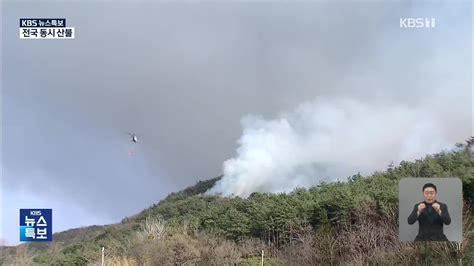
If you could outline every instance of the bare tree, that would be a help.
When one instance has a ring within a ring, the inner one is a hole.
[[[470,242],[474,234],[471,230],[474,223],[469,206],[466,201],[464,205],[463,224],[463,242],[435,242],[432,247],[433,252],[437,255],[446,263],[456,264],[463,265],[463,258],[466,253],[469,249]]]
[[[422,160],[418,159],[417,159],[413,165],[411,170],[412,170],[413,177],[420,177],[420,173],[422,168]]]
[[[166,233],[166,228],[165,223],[162,219],[148,217],[140,225],[141,231],[137,232],[138,237],[142,239],[145,239],[160,240],[164,238]]]

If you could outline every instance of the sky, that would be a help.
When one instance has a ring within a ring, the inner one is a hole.
[[[115,223],[157,202],[168,194],[209,178],[224,174],[224,178],[210,193],[245,196],[254,191],[287,191],[299,186],[307,186],[361,172],[365,174],[384,169],[392,161],[415,158],[450,147],[472,135],[472,13],[470,1],[403,2],[348,1],[262,2],[244,1],[4,1],[2,8],[2,196],[1,239],[9,245],[18,243],[18,214],[20,208],[52,208],[54,232],[87,225]],[[68,26],[75,27],[76,37],[72,40],[23,40],[18,37],[19,18],[65,17]],[[435,17],[436,28],[399,28],[400,17]],[[139,142],[132,144],[126,132],[135,132],[139,137]]]

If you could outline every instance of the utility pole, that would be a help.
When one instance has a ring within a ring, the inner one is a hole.
[[[261,266],[265,265],[264,264],[264,250],[262,250],[261,261]]]
[[[104,266],[105,266],[104,261],[104,253],[105,247],[102,247],[102,261],[101,265]]]

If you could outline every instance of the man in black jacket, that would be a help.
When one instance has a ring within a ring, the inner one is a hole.
[[[446,204],[436,201],[436,197],[437,189],[435,185],[431,183],[428,183],[423,186],[422,192],[423,190],[424,201],[415,205],[413,210],[407,220],[410,225],[411,225],[418,221],[419,225],[419,232],[414,241],[448,241],[448,240],[443,231],[443,224],[449,225],[452,222],[448,212],[448,208]]]

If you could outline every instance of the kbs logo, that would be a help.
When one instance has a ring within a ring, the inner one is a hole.
[[[30,19],[32,20],[28,19],[20,19],[20,27],[36,27],[38,24],[36,20]]]
[[[20,241],[52,241],[52,209],[20,209]]]
[[[400,28],[434,28],[435,26],[435,18],[400,18]]]

